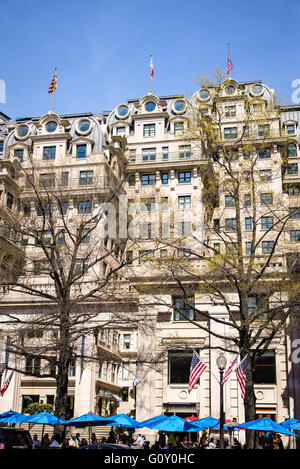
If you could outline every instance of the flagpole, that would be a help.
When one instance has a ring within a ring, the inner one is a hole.
[[[152,93],[152,69],[150,69],[150,96]],[[152,54],[150,54],[150,63],[152,67]]]
[[[229,65],[230,55],[230,42],[228,42],[228,63]],[[228,72],[229,78],[230,81],[230,70],[228,67],[229,74]]]

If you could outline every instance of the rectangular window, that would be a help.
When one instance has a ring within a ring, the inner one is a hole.
[[[294,230],[290,231],[290,241],[293,242],[300,242],[300,230]]]
[[[190,171],[186,171],[184,172],[178,172],[178,181],[180,184],[183,183],[190,183],[191,181],[191,173]]]
[[[180,145],[179,148],[179,158],[182,159],[190,159],[191,157],[191,146],[189,145]]]
[[[214,219],[213,222],[213,228],[215,232],[219,232],[220,230],[220,220],[218,219]]]
[[[245,220],[245,230],[251,230],[252,228],[252,218],[250,217],[246,217]]]
[[[295,197],[299,196],[300,193],[299,186],[292,186],[288,188],[288,196],[290,197],[297,196]]]
[[[57,237],[57,241],[58,245],[64,245],[65,243],[65,230],[61,230],[58,234]]]
[[[156,207],[156,202],[155,198],[142,198],[141,201],[141,210],[144,211],[154,211]]]
[[[145,174],[141,176],[142,186],[154,185],[156,181],[156,175],[154,174]]]
[[[263,170],[260,170],[260,179],[263,181],[271,181],[272,179],[272,174],[271,169],[267,169]]]
[[[267,254],[271,253],[274,246],[274,241],[263,241],[262,244],[262,252],[263,254]]]
[[[290,163],[292,164],[288,164],[287,173],[287,174],[292,175],[298,174],[298,163]]]
[[[236,219],[234,218],[230,219],[225,219],[225,231],[235,231],[237,227],[236,223]]]
[[[230,255],[235,256],[238,254],[238,248],[237,243],[233,243],[235,242],[231,243],[226,243],[226,255]]]
[[[263,193],[261,194],[260,195],[260,205],[263,206],[267,206],[272,205],[273,201],[273,197],[272,193]]]
[[[155,136],[155,124],[144,124],[143,129],[143,136],[146,137]]]
[[[62,187],[68,187],[69,183],[69,172],[63,172],[61,175],[61,183]]]
[[[24,150],[22,149],[16,149],[14,155],[15,153],[15,157],[19,159],[20,163],[24,161],[23,160]]]
[[[262,149],[258,151],[259,157],[261,159],[267,159],[271,158],[271,150],[269,149]]]
[[[130,175],[128,181],[129,186],[134,186],[135,184],[135,175]]]
[[[235,206],[235,202],[233,197],[229,195],[225,195],[225,207],[233,207]]]
[[[173,310],[173,320],[176,321],[187,321],[188,319],[193,320],[194,320],[194,312],[195,302],[193,298],[186,298],[186,299],[178,297],[174,297],[173,300],[174,309]]]
[[[286,126],[286,130],[287,134],[291,135],[292,133],[292,135],[295,134],[295,125],[293,124],[288,125]]]
[[[116,135],[124,135],[125,133],[125,127],[117,127],[116,130]]]
[[[86,260],[80,259],[76,259],[75,264],[75,268],[76,274],[84,273],[82,274],[84,274],[88,272],[88,261]]]
[[[182,122],[175,122],[174,125],[174,133],[175,135],[179,135],[183,133],[184,127],[184,123]]]
[[[14,199],[13,195],[8,192],[7,195],[7,202],[6,204],[9,209],[12,210],[14,201]]]
[[[85,144],[81,145],[77,145],[76,150],[76,157],[80,159],[81,158],[86,158],[87,154],[87,145]]]
[[[292,143],[291,143],[289,144],[288,145],[288,156],[289,158],[293,158],[297,156],[297,148],[296,144]]]
[[[147,149],[142,149],[142,160],[145,161],[155,161],[156,159],[156,148],[149,148]]]
[[[79,185],[83,186],[86,185],[92,185],[93,183],[93,170],[89,170],[87,171],[80,171],[79,181]]]
[[[125,380],[129,379],[129,362],[123,362],[122,371],[122,379]]]
[[[264,125],[259,125],[258,128],[258,136],[266,136],[270,134],[270,125],[268,124]]]
[[[141,261],[147,261],[145,260],[150,259],[154,258],[154,250],[143,250],[139,252],[141,253],[140,254],[139,263],[141,263]],[[149,233],[148,232],[149,236],[148,235],[149,239],[151,237]],[[149,224],[149,228],[151,228],[151,224]],[[150,232],[152,231],[150,230],[149,230]]]
[[[252,242],[246,242],[246,255],[251,255],[252,246]]]
[[[54,160],[55,158],[56,151],[56,147],[55,146],[51,146],[49,147],[43,147],[43,159],[46,160]]]
[[[39,357],[27,357],[26,360],[25,369],[25,373],[28,374],[40,374],[41,368],[41,358]]]
[[[163,211],[168,210],[168,197],[162,197],[161,200],[161,210]]]
[[[300,217],[300,208],[289,208],[290,216],[291,219],[299,219]]]
[[[66,215],[67,213],[68,203],[66,202],[61,202],[61,211],[62,215]]]
[[[245,194],[244,197],[244,205],[247,206],[251,206],[251,195],[249,194]]]
[[[40,174],[40,188],[47,189],[53,189],[55,186],[55,174],[50,173]]]
[[[191,196],[179,196],[178,199],[178,208],[183,210],[186,209],[190,209],[191,207]]]
[[[1,139],[0,144],[0,152],[2,155],[4,148],[4,143]]]
[[[224,128],[224,138],[227,139],[237,138],[237,127],[232,127],[228,128]]]
[[[124,334],[123,337],[123,345],[124,343],[123,347],[124,349],[129,350],[131,347],[131,335],[129,334]]]
[[[252,315],[254,312],[259,315],[264,313],[268,310],[269,306],[269,302],[267,297],[263,295],[253,295],[249,296],[248,297],[248,315]]]
[[[136,160],[136,151],[135,149],[131,149],[130,152],[130,162],[135,162]]]
[[[263,230],[267,230],[273,227],[273,217],[262,217],[261,220],[261,229]]]
[[[168,160],[169,154],[169,148],[167,147],[162,147],[162,159],[164,160]]]
[[[276,384],[276,356],[274,351],[268,350],[263,352],[261,356],[257,358],[254,366],[253,375],[253,380],[254,384]]]
[[[163,185],[167,185],[169,181],[169,173],[162,173],[161,176],[161,180]]]
[[[231,105],[229,106],[225,106],[225,117],[232,117],[236,116],[236,107],[235,105]]]
[[[92,202],[90,201],[79,201],[78,204],[78,213],[81,214],[90,214],[92,211]]]
[[[192,351],[168,351],[168,384],[188,384],[189,382],[190,367],[192,358]]]

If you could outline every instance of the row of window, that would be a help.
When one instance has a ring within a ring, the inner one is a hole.
[[[268,206],[273,204],[273,197],[272,193],[261,193],[260,196],[260,205],[263,206]],[[234,207],[235,207],[235,201],[233,197],[229,195],[225,195],[225,207],[229,208]],[[244,205],[247,206],[251,206],[251,194],[245,194],[244,197]]]
[[[55,189],[57,181],[55,173],[42,173],[39,177],[39,184],[40,188],[49,189]],[[94,181],[94,170],[83,170],[79,172],[78,184],[81,186],[93,185]],[[62,172],[60,183],[61,187],[69,187],[69,172]],[[27,187],[30,187],[33,182],[33,178],[30,174],[27,177]]]
[[[153,148],[143,148],[142,151],[142,161],[155,161],[157,156],[157,152],[155,147],[151,147]],[[180,145],[178,149],[178,158],[181,159],[190,159],[191,157],[191,146],[189,145]],[[165,161],[169,159],[169,147],[162,147],[161,153],[162,155],[162,160],[166,160]],[[131,148],[130,153],[130,161],[135,163],[136,159],[136,150]]]

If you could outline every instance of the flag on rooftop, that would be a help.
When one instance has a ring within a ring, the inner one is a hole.
[[[54,92],[57,87],[57,77],[56,72],[57,68],[55,66],[55,70],[54,75],[51,82],[48,90],[48,94],[50,94]]]
[[[151,79],[154,79],[154,73],[153,64],[152,55],[151,53],[150,68],[150,75]]]

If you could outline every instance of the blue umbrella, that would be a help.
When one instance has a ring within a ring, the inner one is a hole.
[[[141,423],[125,414],[118,414],[118,415],[106,417],[107,418],[103,419],[111,422],[106,425],[125,427],[128,428],[139,428],[141,427]]]
[[[193,421],[194,426],[195,425],[199,425],[206,428],[210,428],[215,426],[215,425],[219,424],[219,420],[213,417],[206,417],[201,419]]]
[[[36,414],[35,414],[25,417],[27,418],[23,421],[25,422],[38,424],[49,425],[54,426],[58,424],[66,424],[67,422],[68,421],[59,418],[48,412],[41,412]]]
[[[147,420],[141,422],[141,428],[144,427],[150,428],[154,428],[153,425],[155,426],[159,422],[168,420],[168,418],[170,418],[165,415],[162,414]]]
[[[92,426],[107,425],[108,420],[113,421],[113,418],[104,418],[90,412],[89,413],[83,414],[83,415],[76,418],[74,418],[68,421],[65,425],[68,426],[72,425],[73,426],[83,427],[88,426]]]
[[[293,418],[291,418],[287,420],[280,423],[284,428],[291,429],[297,429],[297,426],[299,429],[300,424],[300,420]]]
[[[175,415],[173,415],[164,420],[163,419],[154,424],[152,424],[151,428],[159,430],[174,432],[198,432],[204,430],[204,428],[193,424]]]
[[[0,423],[21,423],[25,421],[27,417],[27,416],[24,415],[20,413],[11,410],[0,414]]]
[[[283,425],[278,424],[272,420],[267,417],[266,417],[252,421],[243,423],[243,424],[236,425],[236,428],[250,429],[255,430],[263,431],[280,433],[297,437],[297,435],[289,431],[282,426]]]

